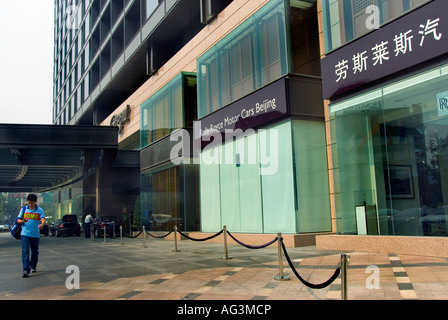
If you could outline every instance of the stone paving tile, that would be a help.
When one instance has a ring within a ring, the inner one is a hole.
[[[125,246],[83,242],[78,239],[43,239],[46,246],[41,248],[42,255],[41,272],[28,279],[21,279],[16,266],[11,267],[8,258],[18,252],[15,244],[3,244],[2,250],[10,250],[9,255],[3,252],[0,256],[0,266],[3,271],[0,275],[0,300],[38,299],[47,300],[340,300],[342,286],[340,277],[325,289],[311,289],[303,285],[284,260],[284,272],[290,281],[277,281],[273,279],[278,273],[277,249],[249,250],[236,246],[231,247],[233,259],[222,260],[222,247],[218,245],[199,244],[188,241],[180,241],[181,254],[172,253],[172,241],[148,242],[148,248],[138,248],[138,242],[127,239]],[[353,252],[348,254],[350,258],[348,272],[348,300],[405,300],[448,299],[448,259],[442,258]],[[288,248],[294,267],[305,280],[314,283],[322,283],[330,277],[339,265],[340,252],[320,252],[312,248]],[[81,290],[68,290],[65,286],[65,266],[68,262],[77,262],[81,270]],[[371,274],[366,271],[368,266],[378,266],[379,285],[378,289],[368,289],[365,283]],[[75,254],[65,252],[72,240],[80,246]],[[14,283],[10,280],[15,274],[17,278]],[[87,251],[88,261],[82,258]],[[62,259],[54,259],[56,254]]]

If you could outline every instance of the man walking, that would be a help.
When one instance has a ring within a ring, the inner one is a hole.
[[[29,272],[36,272],[36,269],[38,261],[39,249],[40,231],[45,224],[45,217],[43,209],[37,206],[37,196],[34,194],[28,194],[27,201],[28,205],[19,214],[17,222],[22,225],[21,240],[22,250],[23,278],[29,277]],[[31,256],[30,253],[30,248],[31,250]]]

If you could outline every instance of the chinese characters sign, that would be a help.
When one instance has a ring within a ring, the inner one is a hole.
[[[330,54],[322,60],[323,86],[324,99],[328,99],[346,92],[355,88],[408,68],[448,52],[448,1],[437,0],[377,30]]]

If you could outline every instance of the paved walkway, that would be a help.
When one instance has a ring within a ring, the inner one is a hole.
[[[339,277],[325,289],[311,289],[301,284],[284,260],[284,271],[290,281],[277,281],[273,278],[279,273],[277,244],[261,249],[253,250],[237,245],[229,245],[229,254],[233,259],[223,260],[224,249],[222,244],[204,242],[178,241],[179,252],[174,252],[174,241],[148,238],[146,248],[142,248],[142,239],[124,239],[120,246],[120,239],[110,240],[97,239],[91,241],[82,237],[41,238],[38,272],[25,279],[21,279],[21,255],[20,242],[5,234],[0,234],[0,300],[91,300],[95,299],[108,300],[341,300],[341,282]],[[351,252],[348,273],[348,300],[365,300],[448,299],[448,259],[442,258]],[[327,281],[333,274],[340,262],[341,252],[317,250],[313,247],[286,249],[298,273],[309,282],[317,284]],[[80,271],[80,289],[67,289],[66,282],[71,273],[66,273],[67,266],[76,265]]]

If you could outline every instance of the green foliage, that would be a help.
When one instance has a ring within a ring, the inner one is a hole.
[[[139,195],[136,200],[133,216],[132,225],[133,228],[139,229],[141,225],[141,208],[140,199],[140,195]]]

